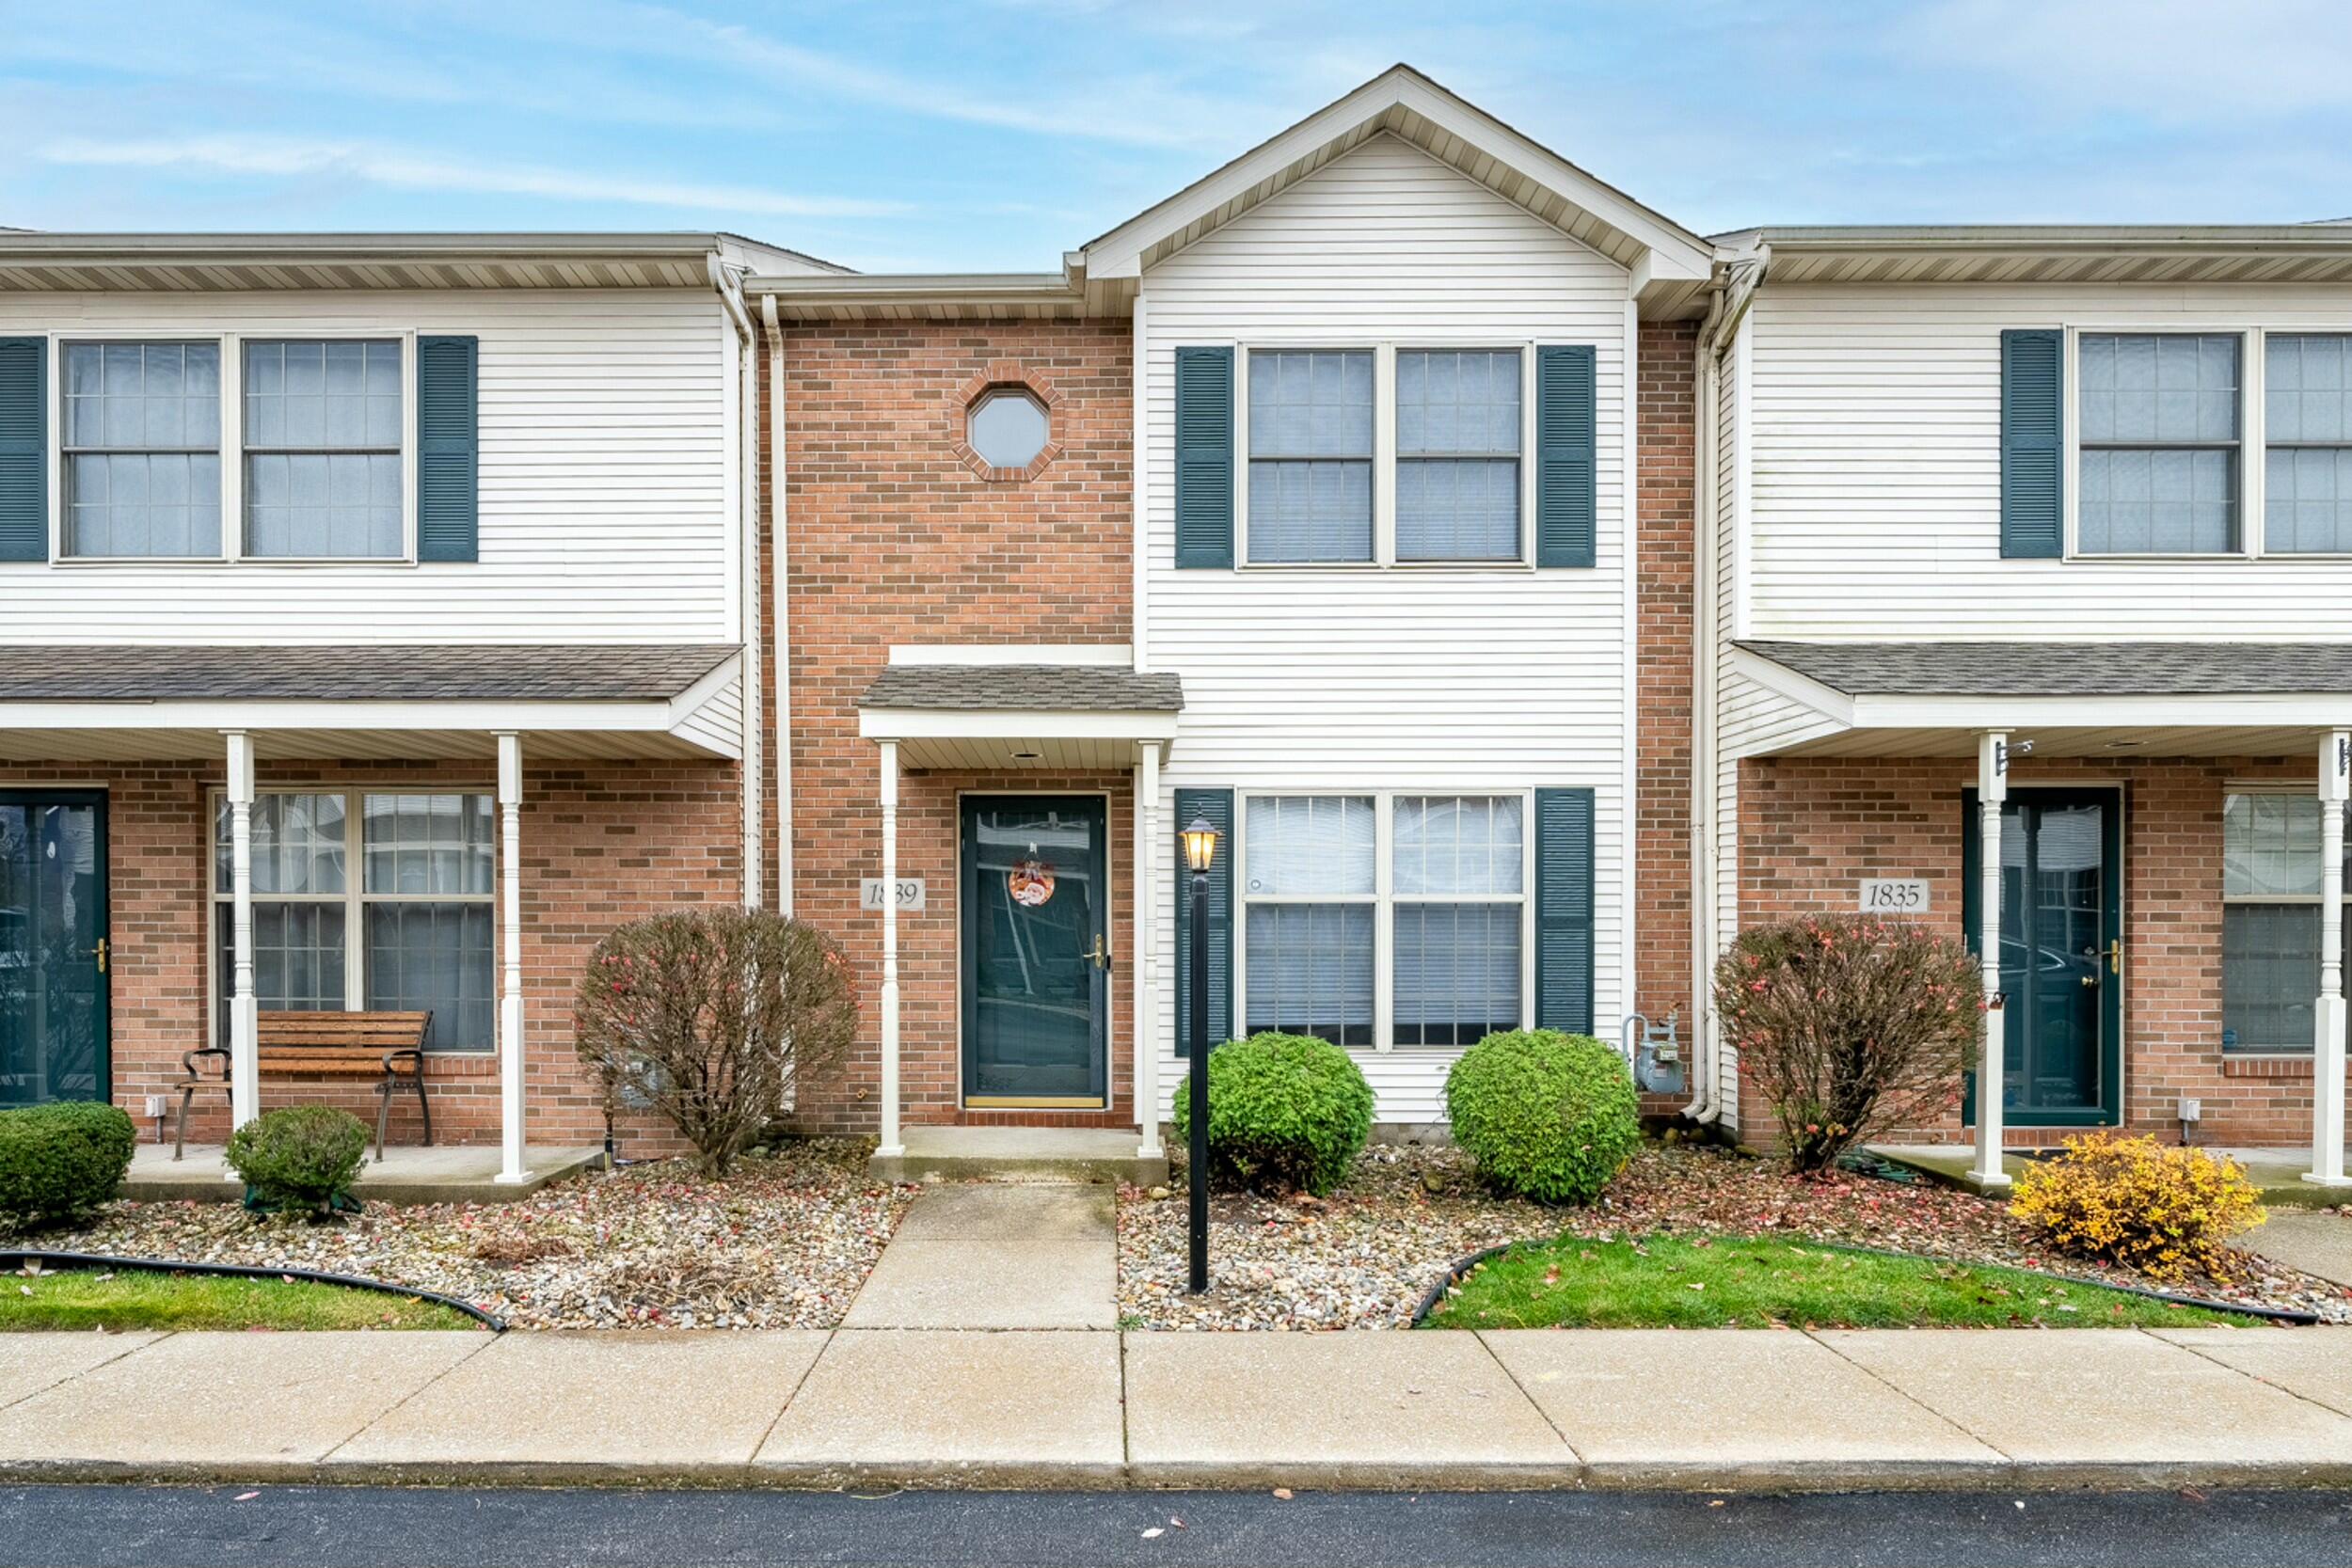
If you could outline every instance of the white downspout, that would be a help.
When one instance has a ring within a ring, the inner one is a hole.
[[[737,335],[742,432],[739,447],[741,546],[739,624],[744,653],[741,674],[741,886],[743,906],[755,910],[764,904],[763,734],[759,653],[760,634],[760,593],[758,475],[758,380],[755,333],[741,295],[741,276],[713,252],[707,254],[707,274]]]
[[[788,918],[795,909],[792,818],[792,766],[790,715],[791,680],[787,556],[787,410],[784,393],[785,352],[777,304],[773,294],[762,295],[762,321],[767,334],[770,403],[770,532],[773,575],[772,594],[773,705],[775,715],[775,791],[778,830],[776,849],[778,910]]]
[[[1693,596],[1692,806],[1691,820],[1692,879],[1691,1053],[1694,1068],[1693,1096],[1682,1115],[1705,1125],[1720,1117],[1716,1053],[1712,1038],[1711,976],[1714,960],[1716,878],[1714,830],[1716,783],[1715,713],[1717,529],[1715,499],[1720,364],[1714,352],[1714,338],[1724,312],[1726,278],[1710,283],[1710,303],[1696,340],[1694,375],[1693,554],[1696,578]]]
[[[1716,488],[1720,456],[1720,384],[1723,353],[1735,336],[1769,264],[1770,247],[1758,242],[1751,254],[1753,267],[1738,309],[1726,312],[1736,288],[1732,261],[1718,262],[1708,310],[1698,335],[1694,381],[1696,444],[1693,470],[1695,589],[1693,598],[1693,735],[1692,782],[1692,1053],[1696,1068],[1693,1097],[1682,1114],[1704,1126],[1722,1117],[1720,1041],[1711,993],[1712,973],[1719,948],[1717,828],[1719,751],[1717,726],[1719,663],[1717,600],[1721,592]]]

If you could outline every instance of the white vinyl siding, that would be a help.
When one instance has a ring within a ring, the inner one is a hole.
[[[46,334],[63,343],[100,340],[253,341],[406,339],[419,334],[468,334],[480,339],[480,561],[421,566],[403,562],[77,562],[0,566],[0,641],[25,642],[399,642],[729,641],[737,639],[741,597],[733,585],[741,534],[733,452],[739,437],[732,339],[717,300],[707,290],[477,290],[433,292],[8,294],[0,297],[0,335]]]
[[[2242,382],[2261,387],[2259,339],[2352,331],[2352,293],[2291,285],[2158,287],[1778,285],[1766,282],[1741,331],[1754,357],[1749,429],[1752,468],[1741,635],[1786,639],[2339,640],[2352,580],[2352,560],[2271,550],[2257,558],[2002,560],[1999,550],[2000,331],[2012,327],[2062,326],[2075,333],[2237,334],[2249,343]],[[2264,467],[2248,457],[2238,481],[2250,493]]]
[[[1378,136],[1144,274],[1143,482],[1147,559],[1142,608],[1149,667],[1183,676],[1186,705],[1164,784],[1293,794],[1494,795],[1548,786],[1591,786],[1596,800],[1596,1029],[1613,1037],[1629,998],[1624,934],[1629,623],[1623,520],[1629,274],[1500,196],[1389,136]],[[1172,466],[1174,350],[1180,345],[1492,350],[1546,342],[1595,345],[1597,414],[1597,560],[1594,570],[1499,570],[1494,564],[1212,570],[1174,567]],[[1453,1047],[1359,1053],[1386,1124],[1438,1121]],[[1173,1039],[1173,852],[1158,872],[1159,1040]],[[1163,1051],[1162,1093],[1171,1093],[1183,1069]]]

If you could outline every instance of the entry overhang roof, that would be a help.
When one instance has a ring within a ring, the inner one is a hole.
[[[1117,666],[1041,663],[974,665],[904,663],[888,666],[860,699],[861,709],[917,709],[942,711],[1021,710],[1043,712],[1180,712],[1184,705],[1181,679],[1173,673],[1139,673]]]
[[[935,662],[917,658],[894,662],[882,673],[860,700],[860,733],[866,738],[897,742],[907,768],[979,770],[1003,768],[1119,769],[1133,766],[1142,745],[1166,750],[1174,739],[1184,701],[1180,678],[1172,673],[1140,673],[1124,664],[1102,662]]]
[[[1985,696],[2151,696],[2286,694],[2341,695],[2352,692],[2352,644],[2116,641],[2108,642],[1990,641],[1835,642],[1744,641],[1736,645],[1847,695]]]
[[[740,650],[733,644],[564,644],[0,645],[0,759],[174,760],[217,757],[223,730],[248,731],[262,757],[470,757],[491,755],[497,732],[518,732],[535,754],[585,757],[735,756],[740,752]]]
[[[1978,734],[1995,729],[2033,742],[2040,755],[2280,755],[2305,752],[2318,732],[2352,726],[2352,645],[2233,642],[1814,642],[1753,640],[1735,643],[1732,674],[1790,704],[1769,740],[1743,749],[1745,754],[1961,756],[1973,753]]]

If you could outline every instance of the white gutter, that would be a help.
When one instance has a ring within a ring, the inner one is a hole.
[[[758,386],[755,334],[741,293],[741,275],[713,252],[707,255],[707,275],[736,332],[742,430],[738,446],[741,536],[739,626],[745,657],[741,661],[741,762],[740,766],[742,904],[755,910],[764,904],[763,730],[759,657],[760,600],[758,476]]]
[[[791,698],[787,553],[787,411],[784,394],[785,349],[776,298],[769,293],[761,299],[762,320],[767,336],[770,397],[770,537],[773,567],[772,626],[776,752],[774,765],[778,832],[776,854],[779,911],[790,917],[795,908],[792,800]]]
[[[1698,334],[1695,356],[1694,525],[1703,534],[1692,541],[1697,580],[1693,600],[1693,717],[1692,842],[1692,1053],[1696,1069],[1693,1097],[1683,1115],[1704,1126],[1723,1115],[1719,1026],[1712,1004],[1711,980],[1719,946],[1717,837],[1718,778],[1719,573],[1716,496],[1721,437],[1719,409],[1723,353],[1735,337],[1770,261],[1770,247],[1759,243],[1753,249],[1753,268],[1736,309],[1725,309],[1738,286],[1733,271],[1746,257],[1719,262],[1719,277],[1709,282],[1710,306]]]

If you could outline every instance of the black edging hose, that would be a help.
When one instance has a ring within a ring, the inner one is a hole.
[[[302,1269],[123,1257],[31,1249],[0,1249],[0,1269],[14,1270],[34,1262],[44,1269],[128,1271],[267,1279],[291,1279],[373,1291],[430,1302],[456,1310],[501,1335],[509,1326],[504,1320],[467,1301],[434,1291],[408,1287],[377,1279]]]
[[[2323,1321],[2314,1312],[2236,1304],[2167,1292],[2123,1283],[2019,1269],[2025,1273],[2064,1283],[2117,1291],[2168,1304],[2259,1318],[2296,1325],[2315,1325]],[[1448,1291],[1477,1267],[1500,1255],[1522,1245],[1546,1243],[1539,1241],[1508,1243],[1486,1248],[1457,1260],[1424,1294],[1408,1325],[1420,1328]],[[2011,1267],[2015,1265],[1978,1264],[1956,1259],[1938,1259],[1924,1255],[1855,1245],[1803,1242],[1788,1239],[1816,1250],[1859,1254],[1922,1261],[1955,1263],[1963,1267]]]

